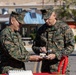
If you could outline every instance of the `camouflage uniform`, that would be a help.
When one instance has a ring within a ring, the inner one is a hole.
[[[69,29],[69,26],[65,23],[61,21],[58,21],[54,24],[56,25],[50,26],[49,26],[46,24],[43,25],[38,29],[37,34],[32,47],[34,52],[37,54],[41,53],[40,52],[40,47],[41,47],[45,46],[48,50],[52,50],[52,54],[53,52],[56,56],[56,58],[52,60],[44,60],[46,59],[42,60],[42,66],[41,71],[44,72],[56,72],[57,70],[58,64],[62,56],[67,55],[68,56],[73,52],[74,48],[74,36],[72,31],[70,27]]]
[[[24,61],[25,62],[26,60],[27,62],[29,58],[29,54],[27,50],[26,52],[26,48],[25,50],[24,45],[21,39],[21,37],[19,33],[20,32],[14,31],[14,32],[8,27],[10,26],[7,27],[1,31],[0,36],[0,62],[1,60],[0,65],[0,73],[7,73],[9,69],[10,70],[11,70],[15,69],[13,70],[18,69],[25,69]],[[16,19],[19,20],[21,22],[20,20],[22,19]],[[20,15],[19,16],[20,18]]]

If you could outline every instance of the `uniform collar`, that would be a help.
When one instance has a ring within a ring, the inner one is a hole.
[[[59,26],[57,25],[59,25],[59,21],[55,21],[57,22],[52,26],[48,26],[46,23],[46,31],[57,31]]]

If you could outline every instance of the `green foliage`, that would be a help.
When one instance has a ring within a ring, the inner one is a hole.
[[[35,39],[36,33],[30,33],[30,37],[32,38],[33,41]]]
[[[74,37],[76,43],[76,34]]]
[[[62,7],[56,10],[58,18],[59,19],[60,19],[64,20],[65,18],[65,20],[70,18],[71,17],[68,11],[64,10],[64,8]]]
[[[76,10],[74,9],[73,8],[72,12],[75,17],[76,15]]]
[[[63,0],[63,4],[58,7],[59,15],[58,14],[58,19],[61,19],[65,21],[72,18],[73,19],[75,19],[76,17],[76,10],[71,10],[70,7],[75,7],[76,5],[76,0]]]

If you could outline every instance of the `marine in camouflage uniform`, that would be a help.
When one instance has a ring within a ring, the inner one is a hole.
[[[62,21],[56,20],[56,23],[54,25],[50,26],[46,25],[48,24],[46,23],[39,28],[37,32],[36,37],[35,39],[32,47],[34,52],[37,54],[38,54],[42,53],[40,51],[41,47],[46,47],[47,50],[52,50],[51,53],[51,54],[55,54],[55,58],[52,60],[43,59],[42,62],[41,72],[57,72],[58,66],[58,64],[62,56],[66,56],[64,55],[69,56],[74,50],[74,37],[73,33],[71,29],[67,24]],[[48,13],[43,16],[46,17],[48,16],[49,17],[47,14],[50,14],[50,16],[53,11],[52,12],[50,11],[49,13],[47,12]],[[68,75],[69,74],[69,70],[67,67],[66,75]]]
[[[27,51],[26,50],[23,43],[21,39],[21,37],[18,31],[14,31],[11,29],[11,25],[9,26],[8,26],[4,29],[1,31],[0,36],[0,62],[1,60],[0,65],[0,73],[6,73],[10,70],[14,70],[18,69],[22,70],[21,69],[25,70],[25,67],[24,62],[31,60],[34,60],[36,58],[38,60],[36,56],[30,56],[29,52]],[[17,22],[16,20],[17,24],[21,23],[19,24],[24,24],[23,20],[23,16],[21,12],[21,14],[15,13],[17,12],[12,12],[11,15],[12,17],[16,18]]]
[[[29,56],[29,53],[25,50],[22,40],[21,42],[21,37],[19,33],[20,32],[15,31],[14,33],[8,25],[6,28],[1,31],[0,36],[0,55],[1,59],[0,60],[1,60],[0,67],[0,74],[1,72],[4,73],[8,72],[9,68],[10,69],[12,70],[13,68],[16,69],[25,69],[24,64],[22,61],[27,61]],[[19,15],[17,16],[17,13],[13,12],[12,13],[11,15],[15,17],[16,17],[17,20],[21,22],[20,23],[24,24],[23,23],[23,21],[19,19],[22,19],[22,15]],[[16,15],[14,15],[15,13]]]

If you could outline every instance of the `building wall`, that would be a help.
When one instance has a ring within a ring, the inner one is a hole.
[[[20,4],[33,3],[39,3],[39,4],[44,2],[45,3],[53,2],[55,0],[0,0],[0,3],[4,4],[10,4],[14,3],[16,4]],[[0,5],[1,5],[2,4],[0,4]]]

